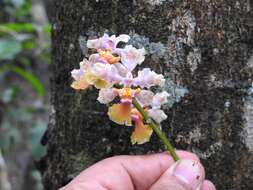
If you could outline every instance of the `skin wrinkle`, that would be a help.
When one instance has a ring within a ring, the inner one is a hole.
[[[99,183],[97,183],[98,186],[99,187],[99,189],[96,190],[112,190],[105,186],[103,184],[99,182]],[[90,189],[80,189],[80,190],[93,190],[94,189],[92,186]],[[76,189],[73,189],[73,190],[76,190]],[[100,188],[101,188],[101,189]]]
[[[126,159],[127,156],[114,156],[116,157],[105,159],[108,163],[108,161],[111,162],[115,161],[115,165],[116,165],[120,166],[117,168],[120,169],[120,170],[125,177],[127,177],[124,179],[130,182],[128,184],[132,183],[131,184],[131,189],[126,189],[129,190],[135,190],[132,177],[127,169],[123,163],[123,160]],[[114,190],[113,188],[115,187],[111,187],[110,184],[101,184],[108,189],[105,190]]]
[[[85,181],[75,184],[73,184],[71,183],[68,188],[64,187],[59,190],[93,190],[94,188],[95,186],[96,188],[96,190],[110,190],[105,187],[103,187],[103,185],[99,182],[90,183],[90,180],[89,182]],[[92,187],[91,185],[92,183]]]
[[[115,165],[117,164],[119,167],[117,168],[119,168],[121,172],[121,176],[123,174],[125,176],[125,180],[129,181],[128,185],[132,186],[131,187],[131,189],[126,189],[129,190],[135,190],[133,180],[131,174],[130,176],[128,169],[127,171],[127,167],[124,166],[123,163],[122,157],[125,157],[123,156],[117,156],[111,160],[115,159],[116,162]],[[108,185],[106,186],[108,190],[114,190],[114,187],[111,187],[110,184],[106,184]],[[125,187],[122,187],[122,189],[125,189]]]
[[[136,190],[136,183],[135,185],[134,180],[128,169],[124,164],[123,162],[120,162],[120,164],[125,170],[131,181],[132,185],[132,189],[135,190]]]
[[[162,165],[161,161],[159,159],[159,166],[160,176],[152,183],[150,187],[152,187],[156,182],[163,174],[164,172],[162,168],[163,168]]]
[[[99,183],[104,189],[105,190],[113,190],[110,186],[103,181],[100,181]]]
[[[131,167],[131,165],[135,165],[137,163],[145,162],[149,160],[151,158],[148,156],[141,156],[135,160],[130,162],[124,162],[124,160],[126,160],[128,156],[121,156],[120,155],[121,159],[119,159],[122,167],[125,169],[129,176],[133,185],[133,189],[136,190],[145,190],[147,189],[140,188],[135,182],[137,178],[134,175],[133,177],[134,172],[128,169],[133,167]],[[166,170],[166,168],[164,166],[163,161],[161,157],[157,157],[160,158],[156,161],[158,164],[158,168],[157,170],[160,175],[159,175],[154,179],[152,179],[154,182],[150,184],[150,187],[155,183]],[[151,154],[150,156],[152,156]],[[139,185],[140,187],[140,184]]]
[[[142,162],[145,163],[149,162],[153,155],[148,155],[150,156],[140,156],[137,158],[136,158],[130,162],[129,161],[125,162],[124,163],[125,168],[127,168],[129,174],[131,177],[133,185],[134,183],[135,189],[136,190],[146,190],[145,185],[147,185],[147,183],[139,182],[137,181],[139,176],[137,172],[138,171],[139,173],[139,170],[136,171],[132,166]],[[167,168],[165,165],[164,159],[158,156],[156,162],[156,163],[158,166],[159,170],[156,170],[157,175],[159,173],[161,175],[158,175],[154,178],[154,175],[151,179],[155,182],[150,183],[150,181],[149,182],[149,187],[158,180],[160,176],[165,172]],[[123,161],[127,159],[129,157],[127,156],[123,156],[122,159]],[[167,164],[166,162],[166,165],[170,162],[172,162],[172,159],[170,158],[171,160],[169,161],[169,159]],[[143,188],[141,187],[144,186]],[[136,183],[138,184],[135,184]]]

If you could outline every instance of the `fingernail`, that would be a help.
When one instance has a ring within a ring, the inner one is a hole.
[[[193,189],[194,190],[200,189],[201,184],[203,181],[205,176],[204,175],[204,170],[200,163],[193,160],[183,159],[179,161],[178,161],[172,169],[171,171],[172,173],[177,179]]]

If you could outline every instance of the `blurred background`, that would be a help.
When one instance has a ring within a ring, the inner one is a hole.
[[[50,71],[50,58],[51,48],[50,40],[51,28],[49,24],[43,0],[0,0],[0,189],[3,190],[31,190],[38,190],[43,189],[41,182],[41,177],[36,168],[36,162],[45,152],[45,148],[40,144],[40,140],[47,126],[50,108],[49,101],[49,93],[50,89],[49,85]]]

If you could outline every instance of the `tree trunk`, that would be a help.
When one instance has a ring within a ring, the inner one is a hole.
[[[6,167],[5,160],[3,158],[1,151],[0,152],[0,189],[3,190],[11,190],[11,186],[9,181],[8,178],[7,165]]]
[[[176,148],[190,150],[199,155],[206,169],[207,177],[215,183],[218,189],[226,190],[248,190],[253,189],[253,147],[252,141],[253,115],[253,99],[247,92],[252,80],[252,73],[253,61],[250,61],[253,45],[253,3],[249,0],[208,0],[120,0],[54,0],[55,9],[52,17],[53,33],[53,66],[52,89],[52,113],[48,129],[42,141],[48,148],[47,154],[40,164],[43,175],[45,189],[55,190],[67,183],[82,170],[98,160],[114,155],[125,154],[145,154],[149,152],[156,152],[163,147],[154,134],[150,143],[132,146],[129,139],[131,128],[118,126],[107,119],[107,107],[96,102],[97,93],[95,89],[79,92],[70,88],[71,81],[70,72],[73,68],[77,68],[79,62],[87,52],[85,45],[86,40],[102,34],[106,31],[110,33],[120,34],[125,33],[134,36],[132,43],[144,46],[149,54],[143,65],[147,65],[169,77],[177,84],[183,85],[188,91],[184,98],[167,110],[168,118],[163,124],[163,129],[172,141]]]

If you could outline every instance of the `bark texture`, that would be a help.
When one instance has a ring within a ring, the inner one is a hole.
[[[155,70],[163,73],[167,76],[171,76],[175,83],[179,83],[188,89],[188,94],[182,99],[167,110],[169,117],[163,124],[163,129],[172,140],[178,149],[185,149],[198,153],[207,171],[207,177],[215,183],[218,189],[226,190],[248,190],[253,189],[253,163],[252,130],[252,98],[246,93],[252,80],[252,68],[253,64],[250,60],[253,46],[253,5],[251,0],[183,0],[58,0],[54,0],[55,10],[52,14],[53,36],[53,64],[52,91],[52,112],[49,127],[42,141],[48,148],[47,154],[40,163],[40,167],[43,174],[45,189],[55,190],[67,183],[82,170],[97,161],[109,156],[121,154],[140,154],[152,151],[156,152],[162,147],[154,134],[151,142],[140,146],[132,146],[128,140],[132,129],[118,126],[108,120],[106,107],[96,102],[97,93],[94,89],[83,92],[77,92],[70,88],[71,79],[70,71],[76,67],[87,51],[83,44],[86,40],[106,31],[118,34],[123,33],[132,34],[135,38],[134,44],[142,43],[148,50],[149,54],[145,63],[151,66]]]

